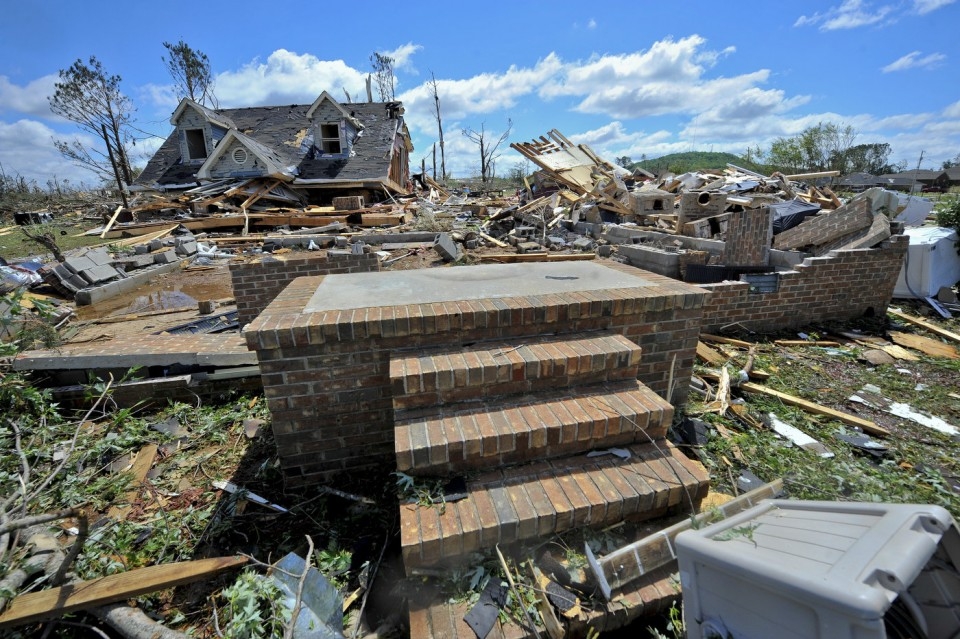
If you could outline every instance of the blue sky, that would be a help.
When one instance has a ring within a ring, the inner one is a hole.
[[[743,152],[824,121],[854,126],[858,143],[889,142],[892,162],[905,161],[911,167],[932,168],[960,153],[960,0],[833,0],[809,2],[571,2],[567,0],[475,3],[433,2],[294,3],[169,1],[162,3],[36,0],[30,3],[7,3],[0,27],[0,163],[7,174],[19,174],[44,186],[50,177],[92,184],[92,176],[61,159],[50,139],[77,136],[77,129],[53,115],[46,104],[59,70],[95,54],[109,73],[121,75],[123,92],[134,102],[140,138],[131,154],[141,164],[170,131],[169,116],[176,106],[162,59],[164,42],[184,41],[209,56],[216,78],[216,94],[222,107],[309,103],[325,89],[338,99],[365,100],[364,82],[374,50],[396,58],[396,94],[403,102],[416,149],[411,161],[431,163],[431,147],[437,138],[429,78],[438,80],[449,172],[460,178],[479,174],[478,148],[460,133],[463,128],[483,129],[496,137],[513,121],[512,132],[495,167],[505,175],[522,160],[507,143],[532,140],[554,128],[611,160],[624,155],[637,159],[690,150]]]

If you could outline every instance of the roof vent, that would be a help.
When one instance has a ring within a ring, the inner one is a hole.
[[[232,157],[234,162],[238,164],[243,164],[247,161],[248,155],[246,150],[242,148],[238,148],[233,151]]]

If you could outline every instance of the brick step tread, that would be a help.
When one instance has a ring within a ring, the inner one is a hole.
[[[640,347],[621,334],[602,332],[548,335],[532,338],[486,341],[453,348],[436,349],[390,358],[390,376],[396,409],[427,405],[472,398],[479,396],[492,396],[537,390],[536,381],[543,381],[542,387],[570,386],[585,378],[590,382],[617,379],[636,378],[641,356]]]
[[[467,498],[442,505],[400,504],[402,554],[408,576],[416,569],[448,562],[472,552],[518,541],[533,539],[582,527],[602,527],[626,518],[645,519],[661,516],[671,510],[694,510],[707,493],[709,481],[706,471],[688,459],[666,439],[629,446],[630,459],[623,459],[611,454],[592,457],[585,454],[489,471],[467,482]]]
[[[568,455],[603,447],[619,446],[663,437],[673,418],[673,407],[637,380],[604,383],[570,389],[562,388],[526,395],[399,411],[395,415],[395,445],[397,468],[400,472],[417,475],[450,475],[472,470]]]

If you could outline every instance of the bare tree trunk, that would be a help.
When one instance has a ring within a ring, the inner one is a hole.
[[[445,182],[447,178],[447,174],[445,164],[445,158],[444,141],[440,108],[440,104],[436,80],[432,72],[432,82],[435,104],[435,113],[438,126],[438,133],[441,156],[441,179]],[[434,180],[436,180],[436,162],[434,158]]]
[[[93,609],[89,611],[127,639],[187,639],[187,635],[170,629],[154,621],[138,608],[128,606],[122,602]]]
[[[121,180],[116,161],[105,125],[102,125],[103,136],[106,144],[109,159],[113,169],[118,188],[119,189],[124,208],[129,208],[126,192],[123,182]]]

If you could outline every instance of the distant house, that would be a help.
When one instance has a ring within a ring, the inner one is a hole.
[[[915,169],[901,172],[898,176],[912,178],[923,186],[928,187],[934,186],[946,189],[949,185],[949,177],[945,170],[927,170]]]
[[[837,185],[840,189],[855,192],[859,192],[877,186],[879,178],[869,173],[853,173],[842,177],[838,180]]]
[[[894,174],[885,174],[877,177],[877,185],[886,189],[891,190],[907,192],[911,192],[920,191],[923,185],[913,177],[898,173]]]
[[[326,203],[335,195],[365,195],[368,202],[378,201],[389,193],[409,193],[409,154],[413,149],[400,102],[376,103],[339,103],[325,91],[312,104],[239,108],[214,110],[187,99],[182,100],[170,118],[173,130],[135,182],[135,188],[171,191],[190,189],[204,182],[263,180],[285,185],[316,203]]]
[[[945,172],[947,175],[950,186],[960,186],[960,166],[955,166],[945,170]]]

